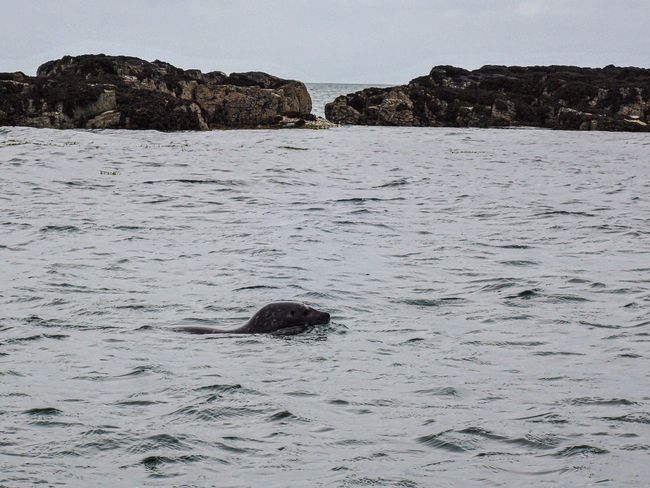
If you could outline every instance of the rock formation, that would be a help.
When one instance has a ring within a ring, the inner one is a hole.
[[[148,62],[134,57],[100,55],[67,56],[44,64],[38,68],[36,78],[19,73],[0,73],[0,126],[11,125],[56,128],[86,128],[90,129],[111,128],[168,130],[203,130],[217,128],[237,128],[307,126],[316,122],[311,112],[311,99],[304,84],[297,81],[285,80],[260,72],[226,74],[221,72],[202,73],[198,70],[183,70],[161,61]]]
[[[437,66],[432,69],[429,75],[414,79],[407,85],[385,88],[372,88],[339,97],[324,108],[328,120],[334,123],[368,125],[480,127],[524,126],[576,130],[605,130],[650,131],[650,69],[610,67],[600,69],[580,68],[567,66],[527,67],[486,66],[473,71],[447,66]]]

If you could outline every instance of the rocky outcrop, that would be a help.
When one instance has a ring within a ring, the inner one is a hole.
[[[372,88],[339,97],[324,108],[327,119],[335,123],[367,125],[480,127],[525,126],[575,130],[607,130],[650,131],[650,69],[610,67],[600,69],[581,68],[566,66],[526,67],[487,66],[473,71],[447,66],[438,66],[433,68],[429,75],[414,79],[407,85],[388,88]]]
[[[86,128],[90,129],[113,128],[169,130],[203,130],[217,128],[291,127],[307,127],[317,122],[311,114],[311,99],[305,85],[301,82],[282,79],[260,72],[226,74],[218,71],[206,73],[196,70],[183,70],[161,61],[148,62],[134,57],[98,55],[82,55],[48,62],[39,67],[35,78],[19,73],[0,73],[0,125],[13,125],[54,128]]]

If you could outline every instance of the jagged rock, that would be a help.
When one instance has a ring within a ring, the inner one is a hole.
[[[650,131],[650,69],[610,67],[601,69],[581,68],[568,66],[528,67],[485,66],[473,72],[450,66],[435,66],[428,75],[414,79],[407,85],[388,88],[371,88],[339,97],[325,107],[326,118],[335,123],[360,125],[487,127],[528,126],[575,130],[613,130]]]
[[[307,118],[311,112],[311,99],[304,84],[297,81],[285,80],[260,72],[226,74],[218,71],[203,74],[200,70],[183,70],[158,60],[150,62],[134,57],[97,55],[83,55],[46,62],[38,68],[37,77],[29,77],[21,73],[0,73],[0,125],[19,125],[55,128],[110,128],[176,130],[200,130],[222,128],[285,127],[280,121],[284,118]]]
[[[109,110],[98,115],[94,117],[87,121],[85,128],[90,129],[104,129],[115,128],[119,127],[121,116],[119,112],[113,110]]]
[[[277,121],[278,125],[288,128],[322,129],[329,129],[337,126],[337,124],[332,123],[321,117],[312,115],[303,118],[287,117],[283,117]]]

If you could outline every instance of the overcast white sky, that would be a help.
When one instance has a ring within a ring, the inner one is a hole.
[[[474,68],[487,64],[573,64],[585,66],[626,65],[650,67],[650,0],[127,0],[0,0],[0,71],[22,71],[33,75],[38,65],[67,54],[100,53],[134,55],[148,60],[161,59],[183,68],[198,68],[204,71],[220,70],[226,72],[260,70],[284,77],[314,82],[404,83],[428,72],[433,65],[446,64]]]

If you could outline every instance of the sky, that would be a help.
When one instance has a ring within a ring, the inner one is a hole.
[[[203,71],[264,71],[278,76],[310,82],[401,84],[429,72],[434,65],[447,64],[474,69],[486,64],[526,65],[565,64],[595,67],[609,65],[650,67],[650,0],[127,0],[0,0],[0,71],[20,71],[33,75],[40,64],[63,56],[90,53],[123,54],[150,60],[159,59],[184,69],[197,68]]]

